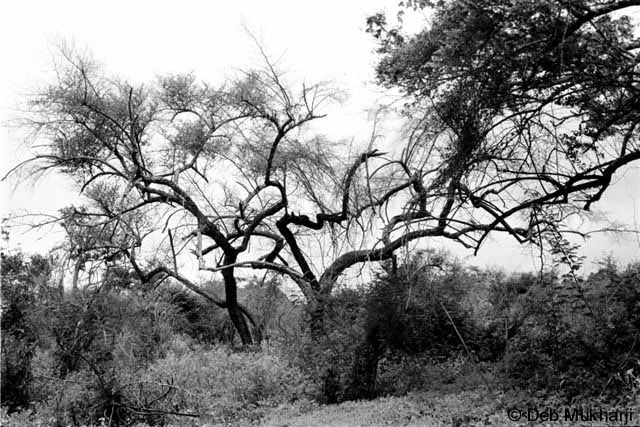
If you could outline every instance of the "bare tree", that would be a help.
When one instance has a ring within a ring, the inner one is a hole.
[[[162,77],[156,85],[135,86],[107,76],[89,59],[81,56],[71,49],[63,49],[56,81],[30,101],[30,113],[24,122],[34,130],[34,157],[12,171],[28,168],[36,174],[54,170],[71,176],[87,201],[86,206],[64,210],[60,218],[70,237],[76,263],[74,283],[83,264],[89,259],[128,260],[141,281],[155,281],[169,276],[227,310],[244,344],[253,342],[246,320],[252,318],[238,303],[235,268],[242,253],[257,263],[271,263],[283,248],[283,239],[275,233],[271,218],[289,205],[283,182],[287,162],[313,164],[313,170],[319,170],[319,164],[309,157],[314,152],[297,149],[304,146],[302,127],[321,116],[315,110],[336,94],[326,85],[303,86],[297,95],[288,90],[273,67],[248,72],[216,88],[200,82],[191,75]],[[178,270],[178,258],[189,246],[200,268],[221,272],[225,287],[224,301],[208,295]],[[171,251],[173,262],[145,265],[138,258],[146,241]],[[204,256],[215,259],[214,267],[205,265]],[[275,270],[287,269],[282,265]]]

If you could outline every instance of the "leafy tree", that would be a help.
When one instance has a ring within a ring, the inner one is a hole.
[[[339,253],[317,277],[301,262],[297,263],[319,296],[329,294],[337,278],[351,265],[391,259],[396,251],[416,239],[439,237],[452,240],[478,252],[490,233],[506,233],[521,243],[548,246],[558,254],[569,247],[562,234],[571,230],[570,219],[589,210],[610,186],[614,174],[640,157],[637,124],[637,49],[640,45],[634,38],[631,20],[624,16],[614,18],[611,14],[639,3],[634,1],[591,2],[461,1],[443,2],[409,2],[408,7],[433,7],[433,15],[426,29],[412,36],[402,33],[402,28],[389,29],[383,14],[369,18],[369,29],[380,41],[381,59],[376,71],[382,85],[402,90],[406,98],[404,111],[410,128],[398,154],[390,159],[374,158],[383,164],[367,165],[377,172],[386,170],[387,183],[361,193],[372,202],[358,209],[348,204],[355,197],[345,194],[343,213],[332,218],[340,223],[368,211],[381,234],[369,233],[362,248]],[[312,229],[322,228],[329,219],[320,213],[314,222],[305,216],[291,217],[290,222]],[[379,177],[372,173],[366,179],[377,184]]]
[[[488,0],[479,2],[456,1],[439,3],[434,8],[433,21],[426,29],[413,36],[403,36],[398,32],[385,31],[384,15],[370,18],[370,29],[381,41],[382,59],[377,68],[380,83],[403,90],[407,95],[406,113],[417,117],[416,131],[420,133],[410,142],[407,159],[425,149],[442,165],[431,170],[432,180],[429,189],[443,188],[452,207],[443,212],[472,211],[473,216],[440,217],[446,221],[475,225],[470,242],[477,250],[489,232],[500,227],[520,241],[534,241],[554,233],[579,206],[586,210],[603,195],[616,171],[640,157],[637,138],[637,47],[630,18],[624,16],[613,18],[612,13],[640,3],[632,1],[545,1],[541,2]]]

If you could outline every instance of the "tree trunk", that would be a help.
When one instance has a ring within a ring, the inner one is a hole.
[[[228,303],[227,309],[232,322],[234,326],[238,332],[242,342],[243,346],[251,345],[253,342],[251,334],[245,319],[242,312],[238,306],[237,302],[234,304]]]
[[[225,293],[227,308],[230,318],[241,339],[243,346],[245,346],[253,344],[251,333],[241,309],[238,304],[237,295],[237,283],[235,277],[233,268],[222,269],[222,271],[225,287]],[[224,261],[225,266],[236,262],[236,257],[226,255]]]
[[[379,329],[376,325],[368,331],[364,341],[356,348],[351,380],[347,390],[346,396],[348,400],[365,399],[371,399],[375,397],[375,389],[377,374],[377,368],[381,353],[382,347],[380,342]]]
[[[309,308],[310,322],[310,331],[312,339],[316,341],[322,339],[325,334],[325,327],[324,322],[325,320],[326,302],[325,298],[322,296],[318,296],[316,300],[311,303]]]

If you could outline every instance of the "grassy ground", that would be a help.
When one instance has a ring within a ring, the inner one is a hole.
[[[617,408],[632,411],[634,417],[627,420],[621,419],[617,421],[596,420],[592,422],[565,419],[565,407],[548,400],[542,401],[520,393],[492,392],[483,387],[473,391],[411,393],[402,397],[387,397],[369,401],[346,402],[338,405],[321,405],[308,401],[300,401],[275,408],[257,407],[248,417],[238,418],[233,417],[233,421],[227,423],[209,422],[205,419],[198,420],[178,418],[169,423],[168,427],[186,426],[199,427],[235,426],[288,427],[362,427],[391,426],[431,427],[446,426],[460,427],[467,426],[619,426],[640,425],[640,399],[631,405]],[[546,408],[555,409],[559,415],[558,420],[548,421],[539,419],[527,421],[526,416],[517,421],[510,419],[509,414],[515,409],[526,411],[528,406],[542,411]],[[25,418],[2,419],[0,424],[13,427],[32,426],[48,426],[47,422],[37,423]],[[598,402],[583,403],[584,407],[599,408]],[[581,405],[575,404],[568,410],[577,409]],[[601,405],[609,411],[615,408]],[[109,424],[104,422],[98,427],[105,427]],[[136,427],[149,427],[145,423]],[[537,404],[526,403],[538,400]]]
[[[319,426],[428,426],[452,425],[455,421],[457,426],[464,422],[489,420],[495,411],[495,404],[478,394],[466,392],[461,394],[439,396],[431,394],[412,394],[407,396],[382,398],[371,401],[347,402],[337,405],[332,405],[317,407],[307,411],[298,411],[294,408],[283,408],[267,417],[261,425],[270,427]],[[495,402],[499,402],[499,396],[495,396]]]
[[[605,422],[597,420],[590,422],[578,420],[565,419],[565,407],[547,401],[534,406],[541,412],[547,407],[558,412],[558,421],[527,420],[525,415],[518,421],[514,421],[509,418],[509,410],[527,410],[527,404],[512,402],[521,401],[523,396],[507,395],[503,393],[493,393],[486,390],[446,394],[428,393],[411,394],[403,397],[383,398],[371,401],[351,402],[336,405],[309,407],[292,406],[279,408],[262,420],[261,426],[278,427],[296,427],[319,426],[335,427],[360,426],[455,426],[512,426],[516,425],[555,426],[563,425],[600,426],[640,425],[640,401],[625,408],[633,411],[633,418],[625,424],[623,420],[616,422]],[[597,404],[585,404],[585,407],[600,408]],[[576,405],[569,408],[569,412],[580,407]],[[520,413],[511,413],[514,418]],[[535,417],[533,409],[530,416]]]

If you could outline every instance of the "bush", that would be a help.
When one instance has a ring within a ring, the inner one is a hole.
[[[102,290],[81,290],[60,297],[41,300],[32,310],[33,322],[39,326],[38,347],[34,347],[32,361],[27,360],[31,381],[27,383],[30,399],[34,402],[38,412],[51,415],[61,425],[94,424],[106,417],[112,426],[126,425],[134,420],[143,419],[130,411],[124,392],[135,372],[157,357],[163,355],[165,345],[173,335],[174,310],[152,293],[140,294],[109,292]]]
[[[262,415],[267,408],[308,397],[308,378],[283,358],[273,351],[235,352],[228,348],[219,346],[208,349],[196,344],[190,346],[177,342],[166,356],[151,363],[147,369],[137,374],[132,387],[127,388],[127,400],[141,407],[146,406],[147,411],[163,411],[170,407],[172,411],[199,415],[201,422],[229,422],[242,420],[254,420]],[[149,407],[148,403],[152,396],[164,396]]]
[[[477,364],[469,360],[467,356],[461,353],[453,355],[444,360],[437,360],[425,354],[410,355],[388,352],[380,361],[376,388],[379,395],[388,396],[402,396],[412,392],[426,391],[459,392],[465,390],[472,390],[487,384],[487,379],[493,383],[496,379],[488,370],[486,364]]]
[[[43,288],[50,276],[51,266],[45,258],[36,255],[27,260],[21,253],[13,255],[7,255],[3,253],[1,257],[1,267],[2,275],[1,286],[2,302],[1,325],[1,388],[0,393],[3,406],[7,406],[9,411],[17,410],[28,405],[30,401],[29,386],[32,379],[30,368],[30,363],[36,348],[38,337],[33,312],[37,309],[38,294]]]
[[[621,274],[612,263],[608,262],[583,282],[568,277],[551,285],[539,282],[531,286],[523,297],[523,306],[527,308],[522,314],[521,325],[518,332],[510,341],[504,361],[505,370],[515,385],[558,395],[568,401],[595,396],[608,396],[614,400],[622,396],[633,397],[637,391],[633,378],[640,367],[640,334],[639,323],[640,267],[631,265]]]
[[[446,254],[429,251],[416,253],[394,271],[388,269],[375,280],[367,298],[367,323],[370,328],[377,324],[385,347],[411,354],[427,352],[435,357],[445,358],[461,349],[462,344],[455,329],[463,336],[471,337],[474,332],[470,311],[464,304],[469,288],[469,276],[462,266],[450,260]]]
[[[472,337],[475,330],[469,307],[465,305],[468,293],[468,275],[466,269],[449,259],[446,254],[432,251],[424,251],[417,253],[398,266],[391,264],[379,275],[365,295],[364,302],[365,309],[363,333],[355,350],[346,398],[350,399],[373,398],[376,394],[376,379],[379,360],[386,351],[411,355],[423,354],[435,359],[445,360],[465,347],[460,337]]]
[[[169,287],[159,292],[161,300],[175,309],[176,316],[174,330],[179,333],[187,335],[203,343],[216,344],[225,343],[232,344],[234,338],[235,330],[226,310],[213,305],[202,297],[178,287]],[[216,293],[210,284],[208,291],[214,294]]]

